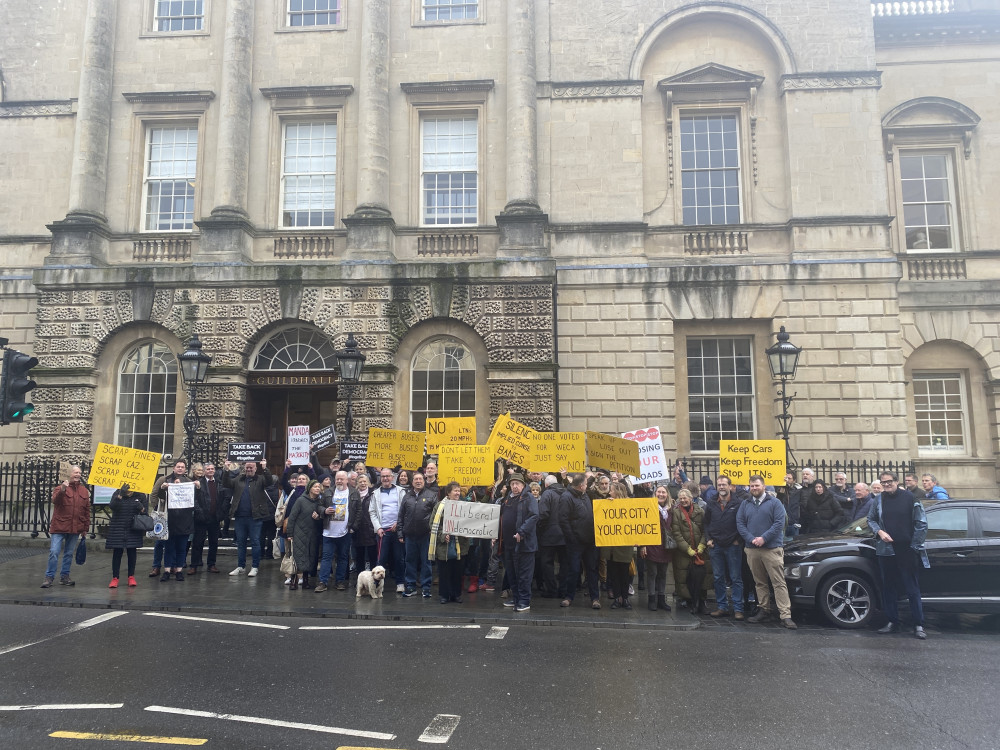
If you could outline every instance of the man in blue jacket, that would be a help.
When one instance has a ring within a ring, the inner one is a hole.
[[[921,478],[921,483],[925,499],[929,499],[937,501],[946,500],[950,499],[948,493],[944,488],[937,484],[937,478],[932,474],[924,474]]]
[[[530,610],[532,580],[534,571],[537,546],[536,526],[538,521],[538,501],[527,488],[523,475],[516,473],[509,478],[510,491],[502,506],[500,526],[501,550],[512,595],[511,599],[504,602],[504,606],[514,608],[515,612],[524,612]]]
[[[764,479],[759,475],[752,475],[749,485],[750,500],[741,503],[737,513],[737,528],[746,545],[745,552],[755,583],[759,612],[746,621],[753,623],[763,622],[773,617],[769,585],[773,588],[781,624],[788,629],[797,629],[796,625],[791,618],[791,605],[784,576],[783,555],[783,539],[785,520],[785,509],[777,498],[766,493]]]

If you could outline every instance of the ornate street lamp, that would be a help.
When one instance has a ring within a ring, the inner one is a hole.
[[[345,441],[350,441],[353,428],[352,396],[353,386],[359,382],[366,358],[366,355],[359,350],[353,333],[349,333],[345,348],[335,352],[340,370],[340,378],[343,383],[348,386],[347,401],[347,409],[345,417]]]
[[[777,336],[777,343],[766,350],[769,365],[773,379],[779,381],[777,402],[780,401],[782,405],[782,413],[776,416],[779,425],[782,438],[786,443],[786,462],[789,468],[795,465],[794,457],[789,444],[789,432],[793,417],[789,413],[789,407],[796,394],[787,395],[787,381],[794,379],[799,357],[802,349],[791,344],[784,326],[781,326]]]
[[[202,345],[197,334],[193,334],[184,352],[178,356],[183,380],[188,390],[188,402],[183,421],[183,426],[186,434],[185,459],[189,467],[192,464],[195,436],[200,426],[200,419],[196,409],[197,395],[197,386],[205,381],[208,367],[213,358],[202,351]]]

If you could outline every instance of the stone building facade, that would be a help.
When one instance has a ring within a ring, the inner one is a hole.
[[[261,377],[304,340],[318,372],[332,369],[321,342],[337,349],[352,332],[369,359],[353,403],[358,426],[410,428],[423,413],[476,414],[482,439],[495,415],[506,412],[541,429],[621,431],[659,424],[669,454],[710,454],[718,437],[774,437],[774,392],[764,354],[780,325],[804,351],[793,386],[795,455],[833,460],[912,459],[960,496],[997,491],[1000,450],[1000,217],[990,202],[1000,138],[1000,13],[989,0],[902,2],[595,0],[586,7],[560,0],[315,0],[200,0],[188,3],[47,0],[0,8],[0,333],[39,358],[36,412],[23,425],[0,428],[1,457],[90,455],[97,441],[164,439],[180,453],[185,396],[168,359],[196,332],[214,361],[198,407],[207,429],[231,438],[273,439],[290,420],[343,421],[344,389],[274,391]]]

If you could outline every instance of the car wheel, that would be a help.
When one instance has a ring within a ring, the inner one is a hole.
[[[877,593],[873,585],[867,579],[847,572],[833,574],[822,582],[817,595],[818,605],[828,620],[837,627],[848,629],[858,629],[868,625],[874,613]]]

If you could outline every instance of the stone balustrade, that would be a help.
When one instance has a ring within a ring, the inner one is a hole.
[[[181,236],[154,236],[141,238],[133,241],[132,256],[133,261],[140,262],[177,262],[190,261],[192,256],[192,238],[189,234]]]
[[[274,239],[274,259],[329,259],[335,256],[335,236],[328,234],[311,234],[309,235],[282,235]]]
[[[952,12],[954,5],[954,0],[905,0],[893,2],[871,2],[873,16],[878,17],[928,15],[934,15]]]
[[[418,237],[417,250],[417,256],[471,256],[479,254],[479,240],[478,235],[470,233],[460,233],[456,234],[423,234]]]
[[[684,235],[684,253],[695,255],[732,255],[745,253],[749,252],[749,233],[745,231],[728,230],[718,231],[691,231]]]
[[[966,259],[960,257],[948,256],[946,257],[933,257],[909,259],[906,260],[908,278],[912,281],[943,280],[948,279],[967,279]]]

